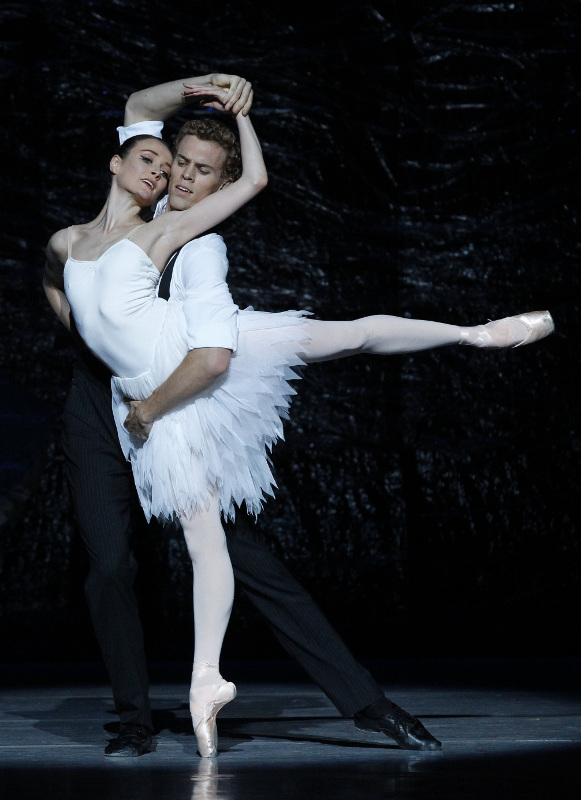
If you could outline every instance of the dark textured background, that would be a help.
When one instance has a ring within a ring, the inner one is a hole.
[[[1,245],[0,419],[4,449],[0,456],[0,631],[5,660],[97,658],[82,592],[85,560],[75,529],[63,473],[58,431],[74,353],[65,332],[51,319],[40,286],[44,244],[55,229],[93,217],[107,192],[106,167],[127,96],[134,88],[216,69],[248,76],[256,87],[255,121],[270,172],[269,189],[225,226],[235,301],[263,309],[308,308],[321,318],[350,318],[378,312],[470,324],[541,307],[553,311],[557,334],[536,346],[506,353],[453,348],[408,357],[362,358],[313,367],[305,373],[287,430],[287,442],[274,453],[280,491],[258,519],[260,528],[361,657],[444,655],[579,655],[576,607],[581,562],[578,535],[579,244],[578,240],[579,62],[580,2],[336,2],[332,11],[286,3],[50,0],[4,3],[0,12],[4,176]],[[187,658],[191,652],[189,567],[180,536],[149,527],[139,535],[140,586],[149,652],[153,658]],[[280,654],[241,599],[225,643],[227,657]]]

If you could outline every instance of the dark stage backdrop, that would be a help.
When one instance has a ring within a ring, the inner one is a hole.
[[[578,515],[579,245],[578,241],[579,117],[578,57],[581,14],[580,2],[413,2],[311,4],[307,13],[292,3],[95,0],[6,1],[0,10],[3,174],[0,399],[2,429],[0,535],[0,632],[5,660],[97,658],[83,597],[85,557],[78,539],[64,477],[58,430],[75,352],[49,312],[40,286],[44,244],[55,229],[95,216],[107,190],[107,165],[129,92],[159,82],[215,70],[238,73],[252,80],[256,93],[254,118],[271,176],[267,191],[223,227],[231,262],[230,285],[238,305],[270,310],[305,307],[321,318],[338,319],[380,313],[472,324],[528,310],[551,309],[557,334],[535,346],[505,353],[456,348],[386,359],[364,357],[310,368],[301,383],[284,444],[273,454],[280,492],[259,517],[258,526],[272,547],[307,586],[360,657],[447,655],[579,655],[576,608],[580,570]],[[142,566],[139,587],[150,655],[154,658],[188,658],[191,652],[190,570],[179,534],[143,527],[136,543]],[[280,655],[241,597],[225,644],[227,657]]]

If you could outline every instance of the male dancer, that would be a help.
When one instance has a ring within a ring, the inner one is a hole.
[[[116,709],[120,717],[119,735],[104,749],[107,756],[139,756],[152,750],[152,726],[142,628],[133,586],[137,568],[130,545],[135,490],[130,468],[120,449],[111,408],[110,375],[104,367],[86,352],[75,373],[65,412],[63,440],[76,515],[91,562],[85,590],[95,630],[111,681]],[[284,566],[254,535],[244,514],[239,514],[234,532],[227,529],[228,545],[235,577],[251,601],[265,617],[279,641],[315,681],[344,716],[353,716],[358,728],[385,733],[405,749],[436,750],[442,746],[419,721],[388,700],[370,674],[356,661],[306,591],[297,583]],[[235,308],[224,279],[207,287],[187,285],[196,270],[187,268],[189,261],[205,257],[202,238],[185,246],[171,265],[173,273],[162,276],[159,290],[181,291],[191,300],[188,330],[192,330],[192,348],[176,371],[145,402],[133,403],[126,425],[133,434],[146,438],[157,417],[209,387],[227,369],[234,340]],[[203,124],[197,136],[192,131],[192,123],[187,123],[178,136],[167,201],[172,210],[184,210],[211,193],[218,191],[236,177],[236,148]],[[163,121],[184,107],[181,80],[137,92],[129,98],[125,112],[125,128],[119,128],[120,138],[143,133],[160,136]],[[185,83],[214,83],[228,89],[225,106],[235,113],[247,113],[252,103],[252,85],[237,76],[215,74],[191,79]],[[211,324],[203,311],[211,310]],[[52,277],[47,273],[45,283],[50,286]]]

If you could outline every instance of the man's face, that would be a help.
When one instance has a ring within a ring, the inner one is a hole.
[[[209,195],[217,191],[230,182],[223,179],[221,175],[226,156],[224,149],[215,142],[202,140],[193,135],[187,135],[180,142],[177,153],[173,161],[168,193],[170,210],[185,210]]]

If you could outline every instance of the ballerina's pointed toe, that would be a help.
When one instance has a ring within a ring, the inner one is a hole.
[[[230,682],[226,682],[218,687],[211,685],[199,687],[195,692],[190,691],[190,710],[199,752],[202,758],[211,758],[217,756],[217,736],[216,715],[224,706],[235,698],[237,693],[235,685]]]
[[[526,313],[512,318],[526,326],[528,333],[523,340],[513,345],[514,348],[530,344],[544,338],[554,332],[555,327],[553,319],[549,311],[546,310]]]
[[[460,344],[468,344],[476,347],[492,349],[513,348],[531,344],[544,338],[554,332],[555,326],[550,312],[545,310],[526,313],[488,322],[475,328],[463,330]]]

